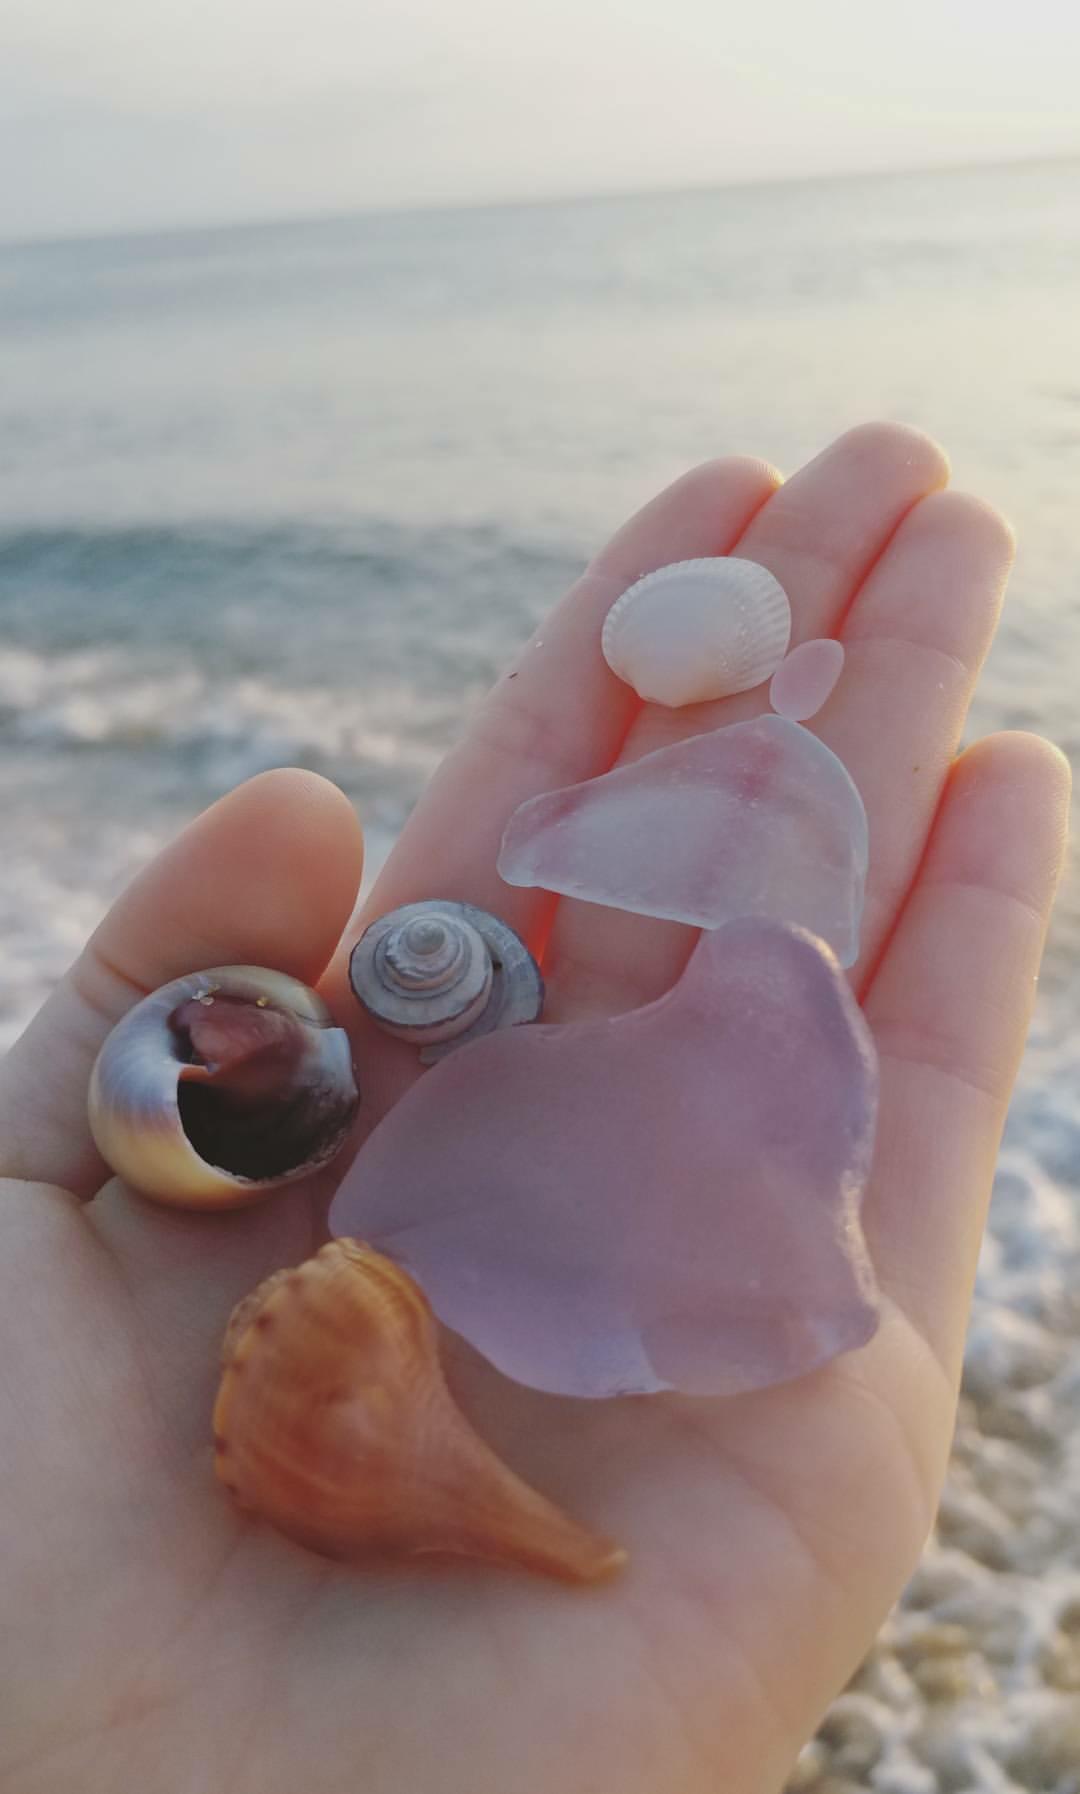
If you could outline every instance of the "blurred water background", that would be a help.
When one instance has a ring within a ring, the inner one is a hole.
[[[872,416],[908,420],[939,436],[953,457],[956,483],[996,502],[1019,528],[1020,552],[1006,614],[969,730],[1023,725],[1080,750],[1080,163],[1061,162],[949,173],[841,179],[645,197],[392,215],[0,248],[0,940],[0,1043],[12,1038],[126,877],[191,815],[244,776],[274,764],[306,764],[334,778],[360,805],[378,861],[476,698],[588,556],[633,507],[698,459],[730,451],[761,453],[790,471],[846,426]],[[1059,907],[1032,1042],[1006,1145],[973,1325],[969,1380],[940,1534],[914,1591],[798,1786],[858,1769],[858,1785],[903,1794],[955,1788],[1080,1790],[1080,1446],[1080,1174],[1080,890],[1070,879]],[[932,1724],[943,1700],[955,1718],[936,1747]],[[927,1693],[919,1665],[949,1662]],[[910,1647],[929,1625],[938,1646]]]

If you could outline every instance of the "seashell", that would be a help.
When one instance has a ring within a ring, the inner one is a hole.
[[[514,1565],[570,1582],[589,1583],[610,1576],[626,1561],[623,1550],[585,1531],[506,1467],[472,1429],[448,1391],[439,1362],[435,1318],[420,1288],[394,1263],[355,1239],[338,1239],[296,1269],[276,1272],[234,1311],[223,1345],[224,1372],[213,1416],[216,1472],[235,1500],[299,1543],[330,1557],[457,1555]]]
[[[344,1143],[359,1103],[348,1038],[319,997],[298,980],[268,969],[241,966],[210,969],[173,980],[136,1005],[108,1035],[93,1069],[88,1096],[88,1120],[99,1151],[111,1168],[142,1194],[182,1208],[241,1207],[329,1162]]]
[[[359,1002],[386,1033],[424,1047],[421,1059],[430,1064],[461,1045],[496,1030],[537,1020],[544,1001],[544,985],[538,966],[517,934],[500,919],[468,903],[428,898],[387,913],[368,927],[352,951],[349,970],[351,985]]]
[[[609,611],[602,628],[601,647],[610,668],[645,700],[676,708],[752,689],[771,677],[786,654],[791,628],[789,598],[773,575],[757,563],[736,557],[715,557],[676,562],[649,573],[621,594]]]

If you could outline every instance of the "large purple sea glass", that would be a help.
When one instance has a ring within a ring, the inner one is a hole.
[[[876,1106],[877,1056],[860,1011],[832,955],[811,935],[787,925],[745,918],[703,935],[678,986],[655,1004],[608,1020],[513,1029],[472,1043],[427,1073],[377,1128],[355,1161],[330,1210],[333,1233],[359,1235],[407,1266],[424,1287],[438,1315],[512,1378],[544,1390],[590,1398],[677,1388],[690,1393],[735,1394],[793,1378],[868,1340],[877,1326],[875,1286],[860,1227],[859,1206],[870,1163]]]
[[[841,760],[809,731],[782,717],[767,715],[670,745],[598,778],[529,799],[509,819],[498,858],[498,872],[509,885],[535,886],[608,906],[709,928],[748,914],[793,922],[823,938],[846,966],[856,959],[868,852],[867,818],[859,793]]]

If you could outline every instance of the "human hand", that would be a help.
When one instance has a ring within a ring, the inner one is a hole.
[[[272,1269],[312,1253],[322,1241],[326,1180],[251,1210],[207,1216],[155,1208],[107,1178],[84,1121],[88,1071],[107,1030],[145,990],[203,965],[262,962],[318,983],[354,1033],[369,1124],[416,1074],[409,1051],[366,1029],[345,992],[340,939],[355,901],[362,849],[350,805],[332,787],[304,773],[265,774],[206,812],[122,897],[0,1072],[0,1508],[5,1546],[0,1594],[0,1794],[407,1794],[764,1794],[779,1787],[801,1744],[869,1645],[928,1532],[947,1457],[968,1299],[1001,1124],[1023,1041],[1064,836],[1068,772],[1058,753],[1034,737],[996,736],[952,761],[977,671],[990,639],[1012,547],[1001,521],[975,501],[945,493],[941,453],[915,433],[875,425],[849,434],[784,485],[755,461],[719,461],[681,479],[622,529],[502,681],[422,799],[371,897],[372,914],[428,894],[464,898],[496,911],[544,950],[551,1021],[625,1010],[661,994],[689,956],[691,930],[503,886],[493,867],[503,822],[522,799],[760,708],[760,693],[676,713],[640,707],[601,662],[598,624],[616,593],[644,570],[679,558],[736,551],[771,567],[792,597],[796,640],[835,632],[848,652],[840,687],[813,726],[849,766],[870,815],[871,860],[861,959],[851,974],[879,1043],[883,1093],[874,1175],[862,1213],[886,1303],[871,1345],[794,1384],[727,1401],[650,1396],[595,1404],[561,1400],[511,1386],[466,1351],[452,1353],[453,1384],[479,1430],[523,1476],[632,1553],[623,1578],[586,1594],[473,1566],[357,1569],[316,1558],[233,1510],[212,1476],[209,1429],[220,1337],[232,1305]]]

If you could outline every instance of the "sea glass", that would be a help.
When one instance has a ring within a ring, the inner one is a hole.
[[[360,1236],[400,1262],[424,1287],[439,1317],[512,1378],[545,1391],[591,1398],[677,1389],[696,1394],[737,1394],[796,1377],[867,1341],[877,1326],[876,1292],[858,1217],[875,1131],[877,1064],[872,1039],[835,959],[813,936],[784,924],[745,918],[702,936],[678,985],[656,1003],[612,1019],[514,1029],[473,1042],[426,1074],[378,1126],[357,1157],[331,1207],[332,1232]]]
[[[859,793],[838,756],[805,729],[780,716],[767,715],[669,745],[595,779],[534,797],[515,810],[504,832],[497,869],[508,884],[541,888],[629,911],[710,928],[743,915],[798,923],[826,941],[846,967],[856,959],[868,853],[867,819]]]
[[[842,672],[845,654],[842,644],[832,639],[820,638],[802,643],[786,656],[772,677],[769,689],[769,699],[773,709],[782,716],[794,722],[805,722],[817,714],[829,698]]]

